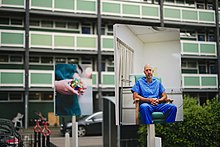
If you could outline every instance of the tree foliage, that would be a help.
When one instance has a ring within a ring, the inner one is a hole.
[[[156,136],[161,137],[162,139],[162,143],[163,147],[198,147],[196,146],[203,147],[220,147],[220,102],[217,98],[210,100],[207,101],[205,105],[200,106],[194,98],[186,97],[185,97],[183,101],[183,105],[184,121],[180,122],[171,123],[163,125],[159,124],[155,125]],[[146,139],[146,134],[147,130],[146,125],[140,127],[139,132],[140,136],[139,141],[141,142],[142,146],[144,146]]]

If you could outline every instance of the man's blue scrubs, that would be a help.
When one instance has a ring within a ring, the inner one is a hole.
[[[144,124],[152,124],[152,112],[162,112],[166,117],[166,122],[175,122],[176,113],[177,109],[175,105],[173,104],[165,103],[161,103],[155,106],[149,103],[145,102],[140,102],[140,108],[139,110],[141,114],[142,122]],[[139,79],[132,88],[131,90],[132,92],[136,92],[139,95],[146,98],[160,98],[163,92],[165,92],[165,89],[159,80],[153,77],[151,83],[148,84],[147,80],[146,82],[146,77],[143,77]]]

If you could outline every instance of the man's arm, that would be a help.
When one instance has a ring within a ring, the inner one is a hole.
[[[158,98],[158,103],[168,102],[167,101],[167,95],[165,91],[164,93],[163,91],[162,96],[159,100]]]

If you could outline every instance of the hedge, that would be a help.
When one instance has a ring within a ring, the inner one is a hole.
[[[155,124],[156,137],[157,136],[162,138],[162,146],[165,147],[220,147],[220,101],[216,98],[215,98],[211,100],[207,100],[205,104],[201,106],[202,105],[198,105],[198,103],[194,98],[186,97],[183,100],[183,109],[184,121],[180,122],[171,123],[163,125],[159,124]],[[146,144],[146,125],[139,127],[139,133],[140,137],[139,139],[141,146],[145,146]]]

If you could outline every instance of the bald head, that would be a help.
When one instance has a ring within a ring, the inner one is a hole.
[[[144,70],[149,69],[153,70],[152,69],[152,66],[150,64],[146,64],[144,67]]]
[[[153,69],[151,65],[150,64],[146,64],[144,67],[144,73],[146,76],[147,81],[150,82],[152,80],[153,74]]]

